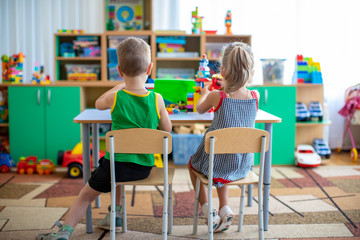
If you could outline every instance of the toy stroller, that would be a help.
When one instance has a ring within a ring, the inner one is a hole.
[[[355,124],[353,125],[360,124],[360,84],[358,84],[348,88],[345,93],[345,104],[343,108],[339,111],[339,114],[345,117],[347,121],[346,127],[343,135],[343,139],[345,138],[347,130],[349,133],[352,145],[351,154],[351,159],[355,162],[357,161],[358,155],[350,127],[350,123]]]

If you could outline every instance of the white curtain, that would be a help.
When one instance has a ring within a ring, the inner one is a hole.
[[[360,40],[360,16],[359,12],[360,6],[360,1],[354,0],[254,0],[181,0],[179,6],[180,16],[179,29],[191,34],[191,13],[197,5],[199,15],[204,16],[203,23],[203,30],[217,30],[217,34],[224,34],[226,30],[224,23],[225,15],[227,10],[232,10],[232,30],[234,34],[252,34],[252,47],[256,60],[256,72],[253,83],[262,84],[261,58],[286,58],[284,79],[285,84],[291,84],[295,65],[295,58],[298,53],[308,57],[312,57],[314,61],[320,62],[324,82],[325,102],[325,111],[332,123],[329,128],[325,128],[324,137],[329,139],[330,148],[342,147],[342,136],[344,129],[344,118],[337,113],[344,104],[344,95],[347,88],[360,82],[359,72]],[[360,131],[352,133],[359,136]],[[359,147],[360,142],[356,142]]]
[[[25,56],[24,71],[24,83],[30,83],[36,61],[40,65],[44,65],[44,73],[50,75],[52,82],[54,79],[54,34],[60,29],[82,29],[87,33],[99,33],[103,32],[103,0],[0,0],[0,27],[1,31],[0,40],[0,55],[11,55],[23,52]]]
[[[332,123],[325,135],[329,138],[330,147],[334,148],[342,145],[342,135],[344,128],[344,119],[337,112],[344,104],[344,94],[346,88],[360,82],[359,72],[360,40],[359,26],[360,22],[360,2],[356,0],[205,0],[153,0],[153,30],[184,30],[191,34],[191,13],[197,6],[199,15],[204,17],[203,22],[203,30],[217,30],[219,34],[225,34],[225,27],[224,23],[226,11],[232,10],[232,30],[234,34],[252,34],[252,46],[256,60],[256,72],[253,83],[262,84],[261,58],[286,58],[284,84],[291,84],[295,63],[295,56],[300,53],[307,57],[313,57],[314,61],[320,62],[324,81],[326,105],[326,111]],[[0,28],[2,32],[0,38],[0,54],[14,54],[22,51],[26,55],[24,76],[25,82],[30,82],[35,60],[45,66],[45,73],[54,78],[54,43],[53,34],[59,29],[83,29],[88,33],[103,33],[103,0],[0,0]],[[358,131],[353,135],[360,135]]]

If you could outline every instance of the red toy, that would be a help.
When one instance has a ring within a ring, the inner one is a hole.
[[[58,156],[58,165],[62,165],[62,167],[67,167],[68,169],[68,174],[70,178],[77,178],[82,177],[83,171],[83,160],[82,147],[82,143],[78,143],[73,149],[74,150],[69,150],[65,151],[65,154],[63,151],[59,151]],[[100,151],[100,158],[104,156],[105,155],[105,151]],[[92,167],[92,154],[91,156],[91,169]],[[91,148],[92,150],[92,146],[91,144]]]
[[[214,74],[212,77],[212,81],[210,86],[209,89],[210,91],[215,90],[219,90],[223,87],[222,86],[221,82],[223,78],[220,74]]]
[[[22,174],[26,173],[30,175],[31,174],[32,174],[37,171],[36,166],[37,168],[36,164],[37,158],[36,156],[30,156],[26,157],[21,157],[19,162],[17,164],[17,173]]]

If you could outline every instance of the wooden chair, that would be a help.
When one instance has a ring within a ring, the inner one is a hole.
[[[116,185],[122,185],[121,195],[122,203],[122,228],[123,232],[127,232],[126,208],[125,189],[125,185],[147,185],[164,186],[163,207],[163,216],[162,239],[167,239],[167,233],[172,233],[173,217],[172,208],[172,182],[174,175],[175,169],[168,169],[168,155],[172,150],[172,137],[170,133],[164,131],[140,128],[135,128],[131,129],[117,130],[107,132],[106,137],[106,148],[110,155],[111,183],[111,206],[110,235],[111,239],[115,239],[115,207]],[[163,168],[153,168],[148,178],[142,180],[125,182],[115,182],[114,153],[125,153],[148,154],[163,154]],[[168,218],[169,220],[169,232],[168,229]]]
[[[193,170],[194,174],[197,176],[196,185],[196,189],[194,213],[193,235],[197,234],[198,213],[200,181],[208,187],[208,194],[209,198],[208,207],[209,207],[208,214],[208,227],[209,239],[213,239],[213,225],[212,227],[213,217],[211,209],[213,209],[212,199],[213,171],[213,164],[214,154],[250,153],[261,153],[260,160],[260,171],[258,176],[252,171],[250,171],[246,178],[226,184],[229,185],[237,185],[241,186],[241,190],[240,205],[238,231],[241,232],[242,228],[244,207],[245,189],[245,185],[258,184],[258,192],[259,212],[258,210],[259,239],[263,239],[263,205],[262,190],[264,170],[264,165],[265,153],[268,149],[269,145],[269,132],[252,128],[226,128],[223,129],[212,131],[206,134],[205,139],[205,152],[209,154],[209,178],[202,174]]]

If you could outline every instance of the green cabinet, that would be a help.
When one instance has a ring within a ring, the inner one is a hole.
[[[8,88],[9,106],[9,129],[10,151],[12,158],[17,162],[21,156],[25,156],[34,155],[41,159],[46,158],[50,159],[57,163],[57,155],[59,150],[68,150],[73,148],[76,143],[80,142],[80,125],[73,122],[73,118],[80,113],[80,87],[20,86],[12,86]]]
[[[279,165],[290,165],[294,164],[295,138],[295,115],[296,93],[296,86],[257,86],[250,88],[258,90],[260,94],[259,109],[263,110],[269,113],[281,118],[282,122],[273,124],[272,155],[272,164]],[[256,128],[265,129],[265,124],[256,124]],[[258,164],[258,158],[255,159],[255,164]]]

